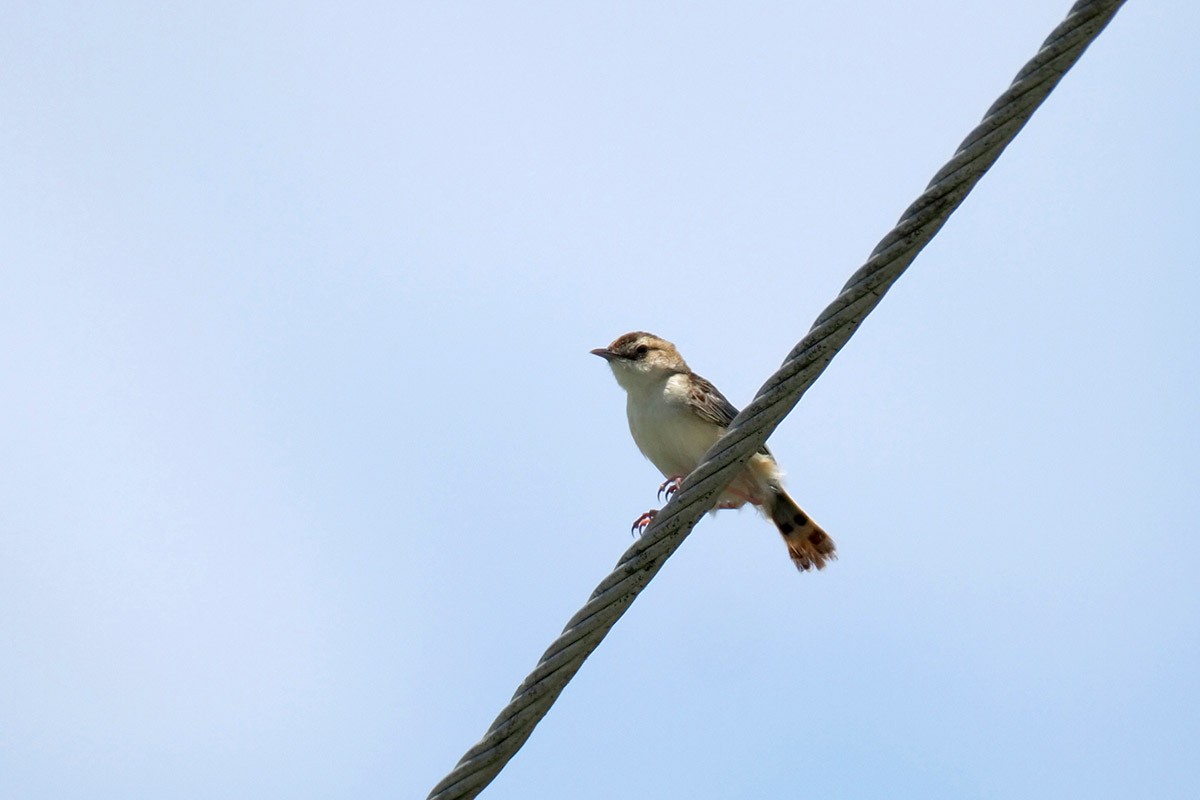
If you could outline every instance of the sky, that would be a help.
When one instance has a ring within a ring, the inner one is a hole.
[[[661,478],[628,438],[621,389],[589,350],[639,328],[667,337],[738,406],[748,401],[1067,11],[1070,2],[917,3],[404,3],[8,4],[0,17],[0,759],[0,797],[38,799],[423,797],[481,735],[552,640],[630,544],[629,523],[654,503]],[[751,510],[707,516],[598,649],[484,797],[1191,798],[1200,794],[1200,330],[1197,262],[1200,12],[1194,2],[1129,2],[770,440],[798,501],[838,542],[840,559],[822,573],[797,575],[776,532]]]

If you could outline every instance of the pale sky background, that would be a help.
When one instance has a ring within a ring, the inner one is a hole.
[[[512,4],[10,3],[0,14],[0,681],[0,798],[422,798],[488,726],[537,659],[629,544],[629,523],[653,503],[660,478],[629,440],[620,389],[590,350],[633,328],[665,335],[739,406],[754,393],[1070,7],[1068,0],[1003,3]],[[1200,795],[1200,274],[1195,236],[1200,228],[1200,8],[1193,1],[1134,2],[1125,8],[771,440],[801,504],[837,538],[842,558],[822,575],[797,575],[773,529],[749,510],[706,518],[583,669],[485,798],[1193,798]]]

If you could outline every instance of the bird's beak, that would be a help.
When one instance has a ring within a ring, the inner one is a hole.
[[[606,348],[598,348],[590,351],[593,354],[611,362],[618,357],[616,353]]]

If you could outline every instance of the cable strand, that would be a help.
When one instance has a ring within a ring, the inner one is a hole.
[[[1080,0],[1060,23],[949,160],[852,277],[782,364],[680,487],[642,535],[627,551],[547,650],[480,741],[470,748],[451,772],[433,788],[428,800],[461,800],[474,798],[488,785],[526,741],[559,694],[645,586],[680,545],[746,460],[755,453],[818,377],[868,315],[994,163],[1065,74],[1121,8],[1125,0]]]

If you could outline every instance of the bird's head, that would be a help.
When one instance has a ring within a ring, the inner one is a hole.
[[[594,349],[591,353],[605,359],[609,364],[617,380],[627,391],[664,380],[674,374],[689,372],[689,368],[673,344],[653,334],[638,331],[625,334],[619,337],[607,347]]]

